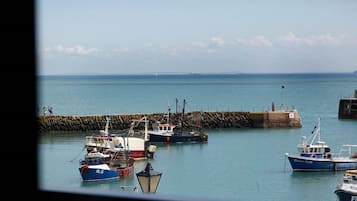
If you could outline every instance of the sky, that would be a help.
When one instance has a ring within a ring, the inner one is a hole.
[[[236,0],[102,0],[38,0],[35,5],[36,13],[36,38],[38,67],[36,73],[41,75],[136,74],[177,73],[288,73],[333,72],[352,72],[357,70],[357,0],[268,0],[252,0],[248,1]]]

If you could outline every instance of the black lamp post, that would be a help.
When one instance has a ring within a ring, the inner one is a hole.
[[[145,169],[140,172],[136,173],[136,175],[142,191],[144,193],[155,193],[159,184],[162,173],[158,172],[154,170],[153,169],[150,163],[148,162],[145,168]]]

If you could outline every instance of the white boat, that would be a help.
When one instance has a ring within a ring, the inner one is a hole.
[[[317,124],[308,139],[304,135],[302,144],[298,144],[297,148],[300,155],[290,155],[287,153],[285,154],[289,161],[293,170],[296,171],[333,171],[355,169],[357,168],[357,156],[353,154],[352,149],[357,147],[357,145],[342,145],[338,154],[333,154],[329,146],[325,142],[320,139],[320,117]]]
[[[83,160],[80,160],[80,164],[83,165],[95,165],[109,163],[111,160],[112,156],[110,154],[106,154],[96,151],[95,147],[92,151],[92,152],[86,154]]]
[[[336,195],[338,199],[338,201],[356,201],[357,199],[357,170],[346,170],[343,177],[343,181],[337,186],[335,191],[334,192]]]
[[[107,118],[107,122],[105,128],[105,130],[101,130],[99,135],[86,136],[86,140],[85,145],[88,153],[92,152],[94,148],[99,152],[103,152],[108,149],[129,150],[129,156],[137,160],[139,159],[152,158],[154,153],[156,150],[154,145],[149,145],[148,135],[147,130],[148,125],[148,121],[145,116],[137,122],[145,122],[145,129],[144,138],[134,137],[129,136],[125,135],[112,134],[108,132],[110,118]],[[134,125],[132,123],[132,128]]]

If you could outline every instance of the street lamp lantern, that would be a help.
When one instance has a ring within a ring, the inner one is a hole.
[[[141,188],[142,192],[147,193],[155,193],[159,184],[162,173],[158,172],[154,170],[149,162],[148,162],[145,168],[145,169],[140,172],[136,173],[137,178]]]

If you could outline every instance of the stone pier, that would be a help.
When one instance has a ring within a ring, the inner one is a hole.
[[[200,111],[185,113],[183,120],[183,127],[188,128],[192,126],[201,126],[203,129],[208,128],[212,129],[215,128],[298,128],[302,127],[301,120],[297,111],[295,110],[281,110],[279,111],[247,112],[204,112]],[[38,116],[38,128],[40,132],[61,131],[97,131],[105,128],[106,117],[110,117],[110,129],[119,130],[129,129],[133,120],[138,120],[145,116],[149,119],[150,128],[151,124],[157,121],[163,121],[164,113],[152,113],[150,114],[122,114],[100,115],[83,115],[79,116],[75,115],[65,116],[60,115]],[[178,125],[182,114],[180,113],[174,113],[169,115],[171,123]]]

